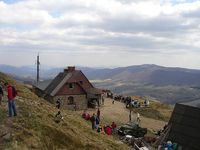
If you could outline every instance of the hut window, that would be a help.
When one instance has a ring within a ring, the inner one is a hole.
[[[73,89],[74,85],[73,87],[73,83],[69,83],[69,88],[72,89]]]
[[[68,105],[70,105],[74,104],[74,99],[71,95],[69,98],[68,96]]]
[[[83,81],[80,81],[81,86],[83,83]]]

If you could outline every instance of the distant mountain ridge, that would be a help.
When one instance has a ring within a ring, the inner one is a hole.
[[[25,78],[36,79],[36,66],[26,66],[16,67],[8,65],[4,65],[0,64],[0,71],[10,75],[15,76],[19,78]],[[40,68],[40,77],[45,79],[48,78],[52,78],[63,69],[60,68],[46,67],[41,66],[43,67]]]
[[[165,67],[152,64],[146,64],[142,65],[138,65],[125,67],[120,67],[111,69],[109,68],[101,69],[97,68],[81,67],[75,67],[81,70],[87,77],[90,80],[99,88],[106,88],[112,90],[113,92],[128,95],[136,95],[149,96],[157,98],[158,100],[170,103],[190,101],[188,100],[192,99],[200,99],[200,70],[180,68],[176,67]],[[36,69],[33,67],[16,67],[10,66],[0,65],[0,71],[9,74],[13,75],[16,79],[25,81],[30,79],[35,80],[36,73]],[[40,73],[40,77],[44,80],[54,78],[64,68],[41,68]]]
[[[196,87],[200,87],[200,70],[190,69],[181,68],[175,67],[165,67],[152,64],[145,64],[143,65],[139,65],[124,67],[120,67],[112,69],[107,68],[103,69],[96,68],[82,67],[76,67],[79,69],[83,71],[90,80],[100,80],[111,79],[115,81],[134,81],[142,83],[151,84],[160,86],[167,85],[178,85],[176,86],[183,85],[188,85]],[[17,67],[6,65],[0,65],[0,71],[15,76],[19,78],[35,79],[36,77],[36,70],[33,66],[29,66]],[[47,67],[49,68],[44,68],[40,69],[40,77],[43,79],[47,79],[55,77],[59,72],[63,70],[63,68],[53,68]]]
[[[134,95],[149,96],[154,97],[161,101],[168,103],[185,102],[195,99],[200,99],[200,70],[180,68],[174,67],[164,67],[156,65],[137,65],[139,66],[120,67],[120,68],[95,70],[95,72],[86,73],[89,78],[94,80],[93,84],[94,83],[97,87],[101,87],[110,89],[114,92],[126,95]],[[111,80],[105,80],[109,78]],[[99,82],[94,81],[96,80]]]
[[[196,87],[200,86],[200,70],[171,67],[166,67],[150,64],[146,64],[142,65],[138,65],[125,67],[120,67],[112,69],[105,68],[105,69],[94,68],[84,67],[76,67],[79,69],[83,71],[90,80],[100,80],[111,79],[115,81],[134,81],[142,83],[151,84],[160,86],[167,85],[187,85]],[[17,67],[6,65],[0,65],[0,71],[15,76],[22,78],[22,77],[31,79],[35,79],[36,74],[36,70],[33,66],[29,66]],[[47,79],[55,77],[59,72],[63,70],[63,68],[50,68],[50,67],[46,69],[44,68],[40,69],[40,75],[42,79]]]
[[[94,80],[99,79],[103,80],[106,79],[118,80],[129,81],[135,81],[149,84],[160,85],[195,85],[200,86],[200,70],[189,69],[172,67],[164,67],[156,65],[139,65],[137,66],[122,67],[111,69],[99,69],[94,71],[86,72],[89,78]]]

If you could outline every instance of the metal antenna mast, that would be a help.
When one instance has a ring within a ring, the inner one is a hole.
[[[37,59],[37,85],[39,81],[39,69],[40,63],[39,58],[39,54],[38,52]]]

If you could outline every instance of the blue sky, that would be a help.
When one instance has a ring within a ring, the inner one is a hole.
[[[8,4],[12,4],[17,2],[21,0],[4,0],[2,1]]]
[[[196,68],[200,69],[200,18],[200,1],[188,0],[178,0],[174,1],[170,0],[108,0],[52,0],[27,0],[21,1],[8,0],[4,1],[0,1],[0,64],[6,64],[18,66],[30,65],[34,64],[37,53],[40,52],[42,64],[50,66],[66,66],[71,65],[92,66],[125,66],[143,64],[156,64],[166,66],[172,66],[192,68]]]

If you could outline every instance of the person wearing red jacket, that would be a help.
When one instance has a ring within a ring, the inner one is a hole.
[[[107,135],[111,135],[111,127],[109,126],[107,126],[105,130],[105,131]]]
[[[12,117],[14,113],[14,116],[17,116],[16,110],[15,99],[16,95],[17,97],[17,93],[15,87],[10,85],[7,83],[5,83],[5,86],[7,86],[7,93],[8,103],[9,117]]]

